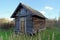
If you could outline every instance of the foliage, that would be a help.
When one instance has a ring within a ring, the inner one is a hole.
[[[7,31],[2,31],[2,28],[0,31],[0,40],[3,38],[3,40],[60,40],[60,29],[58,27],[54,27],[51,29],[50,27],[48,30],[48,28],[45,30],[41,31],[35,35],[31,36],[26,34],[20,34],[16,35],[13,31],[12,29],[11,29]]]
[[[51,28],[55,26],[56,26],[57,22],[57,20],[55,19],[47,19],[46,22],[46,27],[49,28],[47,27]]]
[[[10,27],[14,27],[14,22],[12,21],[7,20],[9,19],[1,18],[0,21],[0,28],[7,29],[12,28]]]

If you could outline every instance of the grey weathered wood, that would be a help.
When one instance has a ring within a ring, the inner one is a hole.
[[[26,32],[29,33],[33,33],[33,26],[32,17],[31,16],[27,16],[26,21]]]
[[[21,19],[23,17],[25,18],[25,26],[24,27],[25,29],[24,30],[25,30],[25,33],[30,33],[31,34],[34,33],[34,31],[37,31],[37,30],[43,29],[45,27],[45,19],[44,16],[42,16],[40,14],[38,14],[39,12],[36,11],[30,8],[29,10],[28,7],[27,8],[24,5],[23,8],[20,9],[16,12],[16,15],[14,14],[15,15],[15,30],[17,33],[21,31]],[[35,20],[37,18],[37,19],[39,22],[36,23],[36,21]],[[35,28],[35,24],[34,23],[36,23],[37,26],[36,26],[36,28]],[[34,15],[37,15],[37,16],[33,17]],[[33,14],[34,12],[35,14]],[[39,16],[38,18],[37,16]],[[42,19],[41,17],[43,17]],[[40,22],[41,20],[42,22]],[[42,23],[42,24],[39,24]],[[40,15],[40,16],[39,16]],[[13,16],[12,16],[13,17]],[[41,17],[40,16],[41,16]],[[34,18],[35,18],[35,19]],[[39,22],[40,22],[40,23]],[[34,29],[35,28],[35,29]],[[35,30],[36,29],[36,30]]]

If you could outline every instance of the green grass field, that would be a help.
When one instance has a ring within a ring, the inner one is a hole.
[[[22,34],[20,35],[16,35],[10,30],[12,29],[5,31],[4,32],[1,28],[0,31],[0,40],[60,40],[60,29],[58,27],[55,27],[51,28],[47,28],[46,30],[42,31],[35,35],[34,36],[30,36],[25,34],[26,35]]]

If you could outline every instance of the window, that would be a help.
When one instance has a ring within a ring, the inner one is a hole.
[[[21,9],[21,14],[25,14],[26,13],[25,9]]]

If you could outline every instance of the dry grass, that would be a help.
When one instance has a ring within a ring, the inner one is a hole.
[[[53,28],[55,29],[47,29],[36,34],[37,35],[32,36],[25,34],[20,34],[16,35],[16,34],[10,31],[6,32],[1,31],[0,34],[0,40],[60,40],[60,33],[59,29]]]
[[[14,33],[9,36],[5,33],[5,39],[2,34],[0,37],[0,40],[44,40],[41,38],[45,36],[42,36],[39,32],[37,35],[31,36],[23,34],[19,35],[14,34]],[[52,40],[54,40],[54,31],[52,34]],[[50,40],[50,35],[48,35],[47,40]],[[43,35],[44,35],[44,34],[43,33]]]

